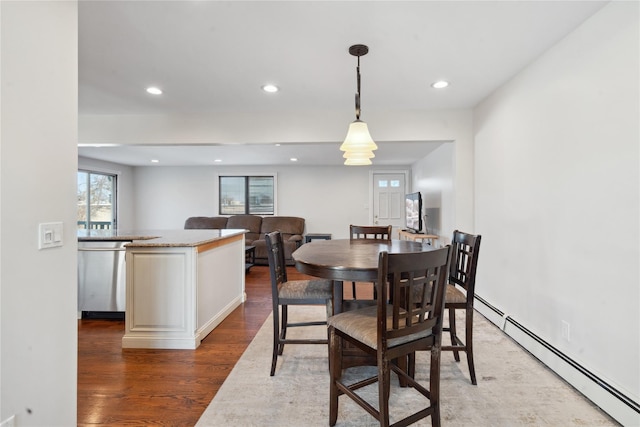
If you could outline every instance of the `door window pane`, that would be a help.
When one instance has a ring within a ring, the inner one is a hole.
[[[116,175],[80,170],[77,176],[77,225],[78,229],[108,229],[115,228],[116,222]]]
[[[77,178],[77,229],[84,229],[88,228],[88,210],[87,208],[89,204],[88,199],[88,181],[89,183],[88,172],[78,171]]]

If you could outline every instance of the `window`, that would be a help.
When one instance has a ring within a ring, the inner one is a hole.
[[[219,214],[224,215],[247,214],[268,215],[274,215],[275,176],[219,176]]]
[[[116,175],[89,171],[79,170],[77,176],[77,225],[78,229],[107,229],[116,228]]]

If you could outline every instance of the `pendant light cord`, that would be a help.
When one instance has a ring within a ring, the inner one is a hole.
[[[356,109],[356,119],[358,120],[360,119],[361,105],[360,101],[361,101],[360,97],[361,91],[361,85],[360,64],[360,55],[358,55],[357,58],[357,92],[355,97]]]

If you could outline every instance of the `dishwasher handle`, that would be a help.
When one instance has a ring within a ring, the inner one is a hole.
[[[77,251],[86,251],[107,252],[126,251],[126,248],[122,247],[123,248],[83,248],[79,247]]]

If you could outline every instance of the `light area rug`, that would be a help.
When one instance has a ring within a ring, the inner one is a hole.
[[[456,363],[451,352],[442,352],[441,375],[441,421],[444,426],[614,426],[618,424],[519,346],[495,326],[476,312],[474,319],[474,352],[478,386],[470,384],[465,355],[461,352],[461,362]],[[322,345],[287,345],[279,358],[275,376],[269,377],[272,347],[272,320],[270,316],[240,359],[198,422],[196,426],[329,426],[329,379],[327,347]],[[393,373],[390,403],[392,423],[426,402],[414,389],[398,387],[397,377]],[[345,396],[341,396],[337,426],[376,426],[379,422]],[[289,307],[291,321],[323,318],[324,307]],[[428,387],[429,365],[429,352],[419,352],[417,356],[417,379]],[[291,328],[289,336],[326,337],[326,327]],[[349,368],[344,375],[356,378],[367,373],[375,373],[375,367]],[[377,384],[363,389],[363,396],[377,408]],[[419,426],[431,426],[429,417],[413,425]],[[463,318],[459,317],[457,325],[464,325]]]

